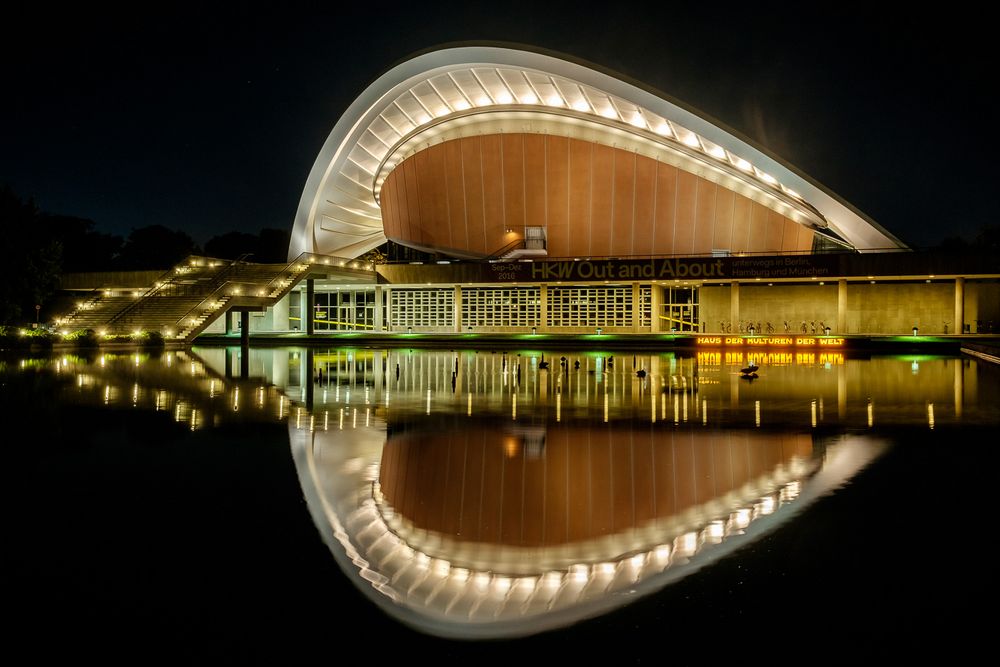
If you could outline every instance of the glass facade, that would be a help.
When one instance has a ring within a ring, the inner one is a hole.
[[[375,290],[339,289],[332,292],[319,292],[315,293],[313,314],[315,331],[347,330],[373,330],[375,322]]]

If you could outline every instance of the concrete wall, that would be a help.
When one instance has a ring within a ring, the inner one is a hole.
[[[147,289],[153,286],[154,282],[163,276],[170,269],[155,269],[157,270],[89,272],[65,273],[61,275],[59,288],[63,290],[92,290],[100,288],[117,289]]]
[[[821,321],[831,327],[831,333],[836,333],[837,311],[837,284],[773,285],[750,283],[740,283],[739,320],[759,322],[766,328],[766,323],[771,322],[775,333],[784,333],[784,321],[789,321],[790,333],[800,333],[803,320],[812,333],[811,323],[815,322],[818,329]],[[710,285],[699,289],[700,313],[705,333],[720,333],[720,321],[731,322],[731,287]],[[739,332],[738,321],[732,320],[730,326],[733,333]]]
[[[979,333],[988,331],[990,321],[994,332],[1000,330],[1000,282],[966,282],[965,322],[970,325],[970,333]],[[979,325],[977,329],[977,319]]]
[[[731,291],[729,286],[709,285],[698,289],[699,301],[699,317],[704,325],[702,331],[706,333],[720,333],[720,321],[728,321],[730,317],[730,295]]]
[[[848,289],[847,333],[866,333],[909,334],[914,326],[918,327],[921,334],[941,334],[947,321],[949,333],[955,333],[954,314],[954,281],[936,283],[899,283],[849,284]]]

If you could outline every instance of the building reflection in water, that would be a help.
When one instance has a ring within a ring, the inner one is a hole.
[[[130,353],[19,360],[21,372],[43,369],[65,377],[63,395],[89,404],[164,412],[194,431],[234,420],[286,421],[296,466],[313,518],[345,573],[376,602],[400,620],[431,633],[460,637],[512,636],[540,631],[601,613],[656,590],[776,528],[822,494],[841,485],[883,450],[878,427],[898,424],[933,429],[956,423],[998,423],[995,374],[981,373],[976,361],[925,357],[859,360],[833,355],[701,353],[684,359],[671,354],[624,356],[596,353],[274,349],[250,350],[211,348],[151,355]],[[738,369],[752,359],[762,366],[758,380],[743,380]]]
[[[525,431],[504,426],[497,419],[460,416],[393,425],[380,436],[371,429],[350,432],[289,429],[301,482],[318,526],[345,572],[374,600],[399,619],[430,633],[459,637],[517,636],[559,626],[601,613],[663,587],[779,526],[818,496],[841,484],[880,452],[883,445],[869,436],[818,440],[810,433],[684,428],[658,430],[648,424],[554,424]]]

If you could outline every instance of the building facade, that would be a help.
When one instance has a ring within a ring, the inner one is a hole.
[[[322,148],[303,191],[289,249],[289,261],[305,255],[354,258],[388,241],[425,253],[424,260],[377,266],[377,284],[343,285],[317,277],[285,299],[257,328],[303,331],[653,333],[657,332],[842,334],[969,333],[992,331],[1000,319],[1000,271],[996,259],[937,256],[911,252],[900,240],[829,191],[764,150],[668,96],[589,65],[562,56],[497,46],[466,46],[426,52],[395,66],[372,83],[342,115]]]

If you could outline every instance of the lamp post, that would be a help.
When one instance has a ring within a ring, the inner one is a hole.
[[[35,306],[36,314],[36,319],[35,328],[37,329],[39,326],[39,318],[41,306],[40,304],[36,304]]]

